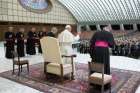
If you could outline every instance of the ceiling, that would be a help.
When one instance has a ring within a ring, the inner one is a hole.
[[[77,20],[79,24],[105,24],[109,23],[114,24],[123,23],[127,24],[132,23],[140,23],[140,0],[57,0],[61,3],[70,11]]]

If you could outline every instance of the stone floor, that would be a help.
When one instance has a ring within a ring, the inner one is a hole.
[[[0,93],[42,93],[39,91],[31,88],[17,83],[0,77]],[[125,57],[115,56],[111,56],[111,67],[116,68],[128,70],[139,71],[140,73],[140,59],[134,59]],[[12,60],[9,60],[4,57],[5,54],[3,45],[2,44],[1,42],[0,47],[0,72],[5,72],[3,71],[11,70],[12,68]],[[30,63],[30,65],[39,63],[43,62],[43,59],[41,55],[39,54],[38,54],[34,56],[28,56],[22,59],[28,59]],[[90,59],[89,55],[87,54],[81,54],[77,53],[77,59],[76,57],[75,62],[83,63],[87,64]],[[136,93],[140,93],[140,85],[138,89],[137,89]]]

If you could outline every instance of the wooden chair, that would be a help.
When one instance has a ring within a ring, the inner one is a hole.
[[[13,57],[13,74],[15,74],[15,65],[19,66],[18,67],[18,71],[19,69],[18,74],[19,76],[21,71],[22,73],[23,65],[27,65],[27,70],[29,74],[29,61],[27,60],[20,60],[20,58],[17,53],[17,52],[12,51]]]
[[[77,56],[75,55],[61,55],[59,44],[58,40],[56,38],[50,37],[44,37],[39,41],[41,42],[41,46],[43,54],[44,60],[45,61],[44,64],[44,71],[47,77],[47,73],[55,74],[56,75],[60,76],[61,80],[62,84],[63,83],[63,79],[64,75],[71,74],[71,79],[74,79],[74,65],[73,58]],[[67,58],[71,59],[71,62],[66,64],[66,63],[63,62],[63,58]]]
[[[91,84],[92,86],[93,84],[96,85],[101,85],[101,93],[104,93],[104,85],[109,84],[110,86],[109,85],[110,91],[110,93],[111,93],[111,84],[112,76],[110,75],[104,74],[104,64],[100,63],[90,62],[88,62],[89,66],[89,72],[90,70],[89,79],[89,88]],[[93,72],[94,70],[94,74]]]

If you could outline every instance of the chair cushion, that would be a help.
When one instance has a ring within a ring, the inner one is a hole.
[[[14,64],[19,65],[21,65],[28,64],[28,60],[21,60],[23,61],[18,62],[20,61],[14,61]]]
[[[92,74],[91,74],[89,78],[89,82],[95,84],[102,85],[102,73],[94,73]],[[112,76],[110,75],[104,74],[104,82],[103,83],[104,85],[111,82],[112,78]]]
[[[58,75],[61,75],[61,68],[60,64],[54,63],[49,63],[47,66],[47,72],[50,73]],[[63,73],[64,75],[68,74],[72,72],[72,65],[70,64],[65,64],[61,65],[63,66]]]

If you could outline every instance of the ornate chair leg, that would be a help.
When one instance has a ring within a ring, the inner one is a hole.
[[[44,72],[46,80],[48,76],[47,69],[46,67],[48,66],[44,66]]]
[[[110,93],[111,93],[111,82],[109,85]]]
[[[27,69],[29,75],[29,63],[27,63]]]
[[[15,65],[13,63],[13,70],[12,74],[15,74]]]
[[[19,68],[18,75],[19,76],[21,71],[20,70],[20,65],[18,65],[18,70]]]
[[[63,68],[62,64],[60,64],[61,70],[61,75],[60,76],[62,85],[64,81],[64,80],[63,76],[64,78],[63,72]]]
[[[62,75],[60,77],[62,85],[64,83],[64,79]]]
[[[102,84],[101,93],[104,93],[104,84]]]
[[[22,71],[22,64],[21,66],[21,73]]]
[[[71,72],[71,79],[74,80],[74,74],[75,73]]]

